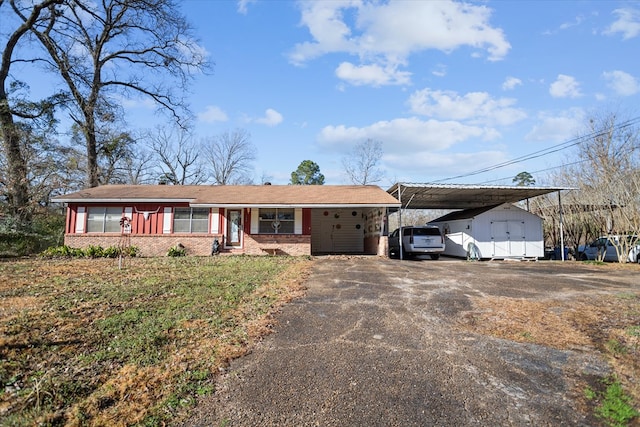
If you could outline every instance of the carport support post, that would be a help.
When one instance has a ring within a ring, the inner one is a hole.
[[[399,259],[403,261],[403,249],[402,216],[402,202],[401,195],[402,193],[401,188],[402,184],[398,182],[398,199],[400,206],[399,205],[398,215],[399,237]]]
[[[559,222],[560,240],[560,244],[561,260],[565,262],[564,251],[565,253],[564,248],[563,227],[563,213],[561,199],[561,191],[558,191],[559,214]]]

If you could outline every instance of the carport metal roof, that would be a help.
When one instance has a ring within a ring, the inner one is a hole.
[[[455,184],[404,183],[396,183],[386,191],[397,198],[401,203],[402,208],[415,209],[470,209],[506,203],[514,203],[526,199],[568,189],[569,188],[530,186],[498,186]]]

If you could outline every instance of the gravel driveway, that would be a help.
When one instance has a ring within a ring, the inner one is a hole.
[[[571,298],[588,293],[640,293],[637,269],[607,272],[573,262],[470,262],[444,259],[438,260],[402,261],[373,257],[322,257],[315,260],[306,296],[287,305],[277,317],[276,332],[257,345],[250,354],[233,362],[223,376],[215,393],[200,402],[195,415],[184,425],[193,426],[365,426],[564,425],[600,425],[599,421],[580,408],[582,390],[579,386],[586,376],[606,376],[609,368],[597,352],[582,348],[560,350],[530,343],[520,343],[476,333],[460,326],[475,297],[498,296],[527,299],[554,297]]]

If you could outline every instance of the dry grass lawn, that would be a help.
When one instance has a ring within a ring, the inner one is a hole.
[[[174,422],[186,415],[198,396],[213,393],[218,372],[232,359],[245,353],[254,342],[271,331],[274,313],[285,303],[301,295],[312,262],[305,257],[242,257],[127,259],[121,270],[117,260],[101,259],[7,261],[0,263],[0,426],[41,425],[94,426],[155,425]],[[557,348],[600,352],[608,357],[613,370],[635,402],[640,402],[640,294],[596,295],[565,299],[518,299],[502,297],[475,298],[473,310],[461,317],[460,327],[480,333],[520,342],[529,342]]]
[[[554,299],[524,299],[490,296],[473,299],[473,311],[465,313],[460,322],[461,327],[474,332],[514,341],[532,343],[562,349],[601,353],[608,361],[615,377],[622,385],[626,394],[633,398],[630,405],[640,410],[640,292],[636,291],[630,293],[581,295],[568,298]],[[628,265],[606,264],[602,269],[621,268],[632,268],[637,270],[638,265]],[[592,384],[582,386],[604,389],[606,384]],[[640,425],[640,420],[636,416],[631,425]]]
[[[179,419],[193,404],[197,396],[213,393],[217,372],[231,359],[244,354],[253,342],[271,331],[272,314],[283,304],[300,295],[310,264],[307,258],[277,257],[232,257],[198,258],[127,259],[123,269],[118,269],[118,260],[100,259],[4,261],[0,265],[0,426],[46,425],[91,426],[158,425]]]

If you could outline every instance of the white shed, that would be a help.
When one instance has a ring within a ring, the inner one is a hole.
[[[452,212],[429,223],[439,226],[446,238],[446,247],[444,255],[477,259],[539,258],[544,256],[544,248],[542,218],[510,203]]]

